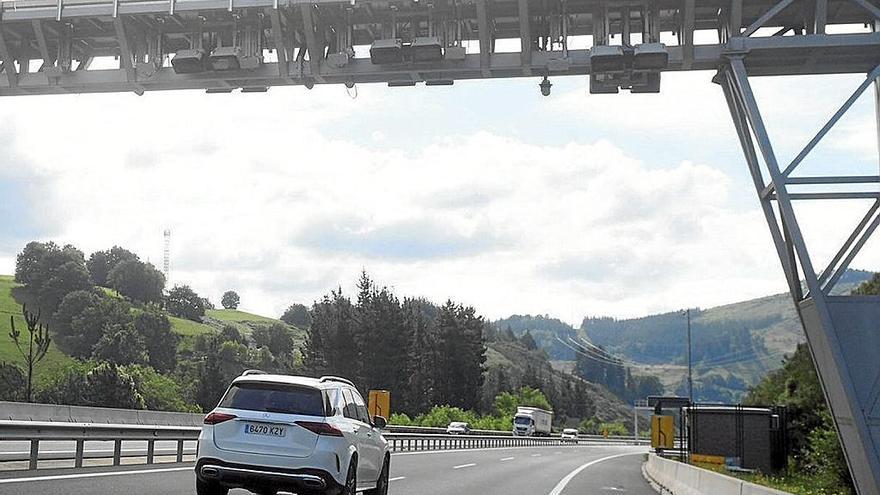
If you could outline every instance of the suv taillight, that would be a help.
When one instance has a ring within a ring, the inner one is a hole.
[[[326,423],[320,422],[301,421],[297,421],[296,424],[318,435],[339,437],[343,436],[342,431]]]
[[[236,416],[232,414],[212,412],[206,416],[204,420],[204,424],[213,425],[228,421],[236,418]]]

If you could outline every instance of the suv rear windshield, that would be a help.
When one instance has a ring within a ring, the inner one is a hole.
[[[226,408],[278,413],[314,416],[325,416],[325,405],[321,391],[317,389],[272,383],[240,382],[233,385],[221,402],[219,407]]]

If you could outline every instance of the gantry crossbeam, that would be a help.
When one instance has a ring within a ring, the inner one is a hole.
[[[598,1],[594,0],[405,0],[401,1],[273,0],[1,0],[0,5],[0,95],[205,89],[262,88],[279,85],[320,84],[446,82],[469,79],[591,74],[592,47],[664,41],[670,59],[655,72],[716,69],[731,50],[748,52],[745,62],[749,75],[776,75],[863,72],[880,63],[880,34],[858,28],[875,19],[878,0],[675,0]],[[201,49],[207,53],[222,46],[235,46],[258,62],[245,68],[180,75],[171,68],[170,59],[180,50]],[[407,44],[419,37],[435,37],[447,53],[435,61],[376,64],[363,52],[376,40],[398,39]],[[112,57],[114,68],[94,68],[92,62],[101,57]],[[827,26],[834,26],[850,34],[825,35]],[[716,41],[696,45],[700,31]],[[452,48],[459,49],[461,56],[452,57]]]

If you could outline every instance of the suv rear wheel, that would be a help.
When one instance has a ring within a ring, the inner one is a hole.
[[[197,495],[227,495],[229,490],[228,488],[225,488],[215,482],[207,481],[203,481],[197,478],[196,481],[196,491]]]
[[[376,488],[364,491],[365,495],[387,495],[388,491],[389,481],[390,457],[386,456],[383,465],[379,478],[378,477]]]
[[[350,462],[345,484],[342,489],[339,495],[357,495],[357,458],[353,457]]]

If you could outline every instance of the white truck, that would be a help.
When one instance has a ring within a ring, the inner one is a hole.
[[[553,412],[533,407],[518,407],[513,422],[513,434],[516,436],[550,436]]]

